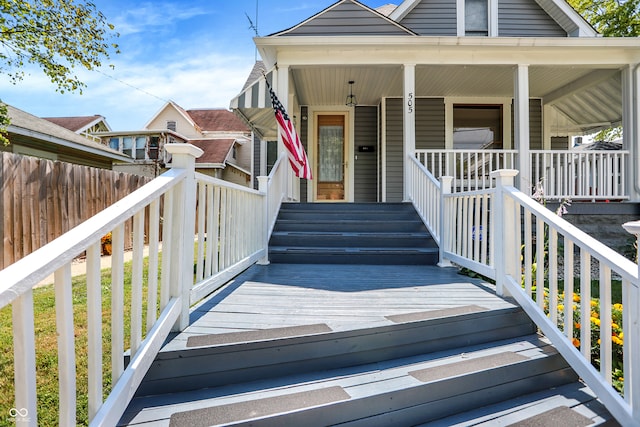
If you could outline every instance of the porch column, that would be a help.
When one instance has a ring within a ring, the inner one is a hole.
[[[529,195],[531,194],[530,189],[532,184],[530,180],[530,128],[529,99],[529,65],[519,64],[514,71],[514,147],[518,152],[517,168],[519,171],[519,189]]]
[[[291,120],[293,120],[293,113],[290,109],[289,84],[289,65],[279,65],[277,71],[277,87],[274,89],[278,98]],[[287,186],[285,198],[290,199],[296,185],[299,185],[291,168],[287,162],[286,168],[287,174],[286,184]],[[286,150],[284,145],[280,128],[278,127],[277,159]]]
[[[404,64],[404,108],[403,117],[404,153],[404,183],[403,200],[407,202],[409,198],[408,191],[408,183],[410,182],[409,171],[407,156],[415,156],[415,108],[416,104],[415,93],[415,64]]]
[[[626,189],[629,195],[631,201],[640,201],[640,195],[640,107],[639,103],[640,101],[638,69],[639,65],[630,65],[622,70],[622,85],[623,107],[622,125],[624,130],[623,137],[623,149],[630,151],[627,163],[624,167],[625,180],[627,184]]]

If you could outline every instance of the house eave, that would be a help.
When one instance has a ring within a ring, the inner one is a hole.
[[[50,143],[60,146],[102,157],[121,162],[132,163],[134,159],[109,149],[103,149],[77,143],[50,135],[13,125],[9,125],[7,129],[8,133],[12,133]]]
[[[256,38],[255,42],[268,68],[278,65],[361,64],[373,65],[378,64],[514,64],[523,63],[531,65],[542,64],[583,65],[612,65],[635,64],[640,62],[640,45],[636,38],[582,37],[563,37],[559,38],[541,37],[514,38],[510,37],[457,37],[395,36],[391,37],[373,36],[351,36],[317,37],[304,36],[288,37]]]

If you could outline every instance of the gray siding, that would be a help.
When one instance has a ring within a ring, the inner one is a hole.
[[[355,108],[355,126],[354,133],[355,155],[357,158],[354,162],[355,167],[354,172],[354,202],[377,202],[378,176],[378,157],[379,149],[377,128],[378,108],[376,107],[364,106]],[[359,152],[359,146],[373,146],[375,151],[367,152]]]
[[[543,149],[543,137],[542,114],[542,104],[540,99],[530,99],[529,105],[530,125],[530,149]],[[514,107],[512,101],[512,111],[511,120],[512,124],[511,129],[512,129],[511,138],[515,143],[515,128]]]
[[[386,116],[384,119],[386,122],[386,148],[386,164],[384,165],[386,172],[386,202],[401,202],[403,197],[403,118],[402,99],[398,98],[386,99]]]
[[[499,0],[498,7],[498,30],[499,36],[514,37],[567,37],[567,33],[533,0]]]
[[[299,27],[283,32],[282,35],[293,36],[320,36],[325,35],[329,36],[346,35],[406,35],[411,33],[380,16],[354,3],[348,2],[344,2],[318,15]]]
[[[307,156],[309,156],[308,131],[308,120],[300,120],[300,133],[299,138],[307,153]],[[304,179],[300,179],[300,202],[307,202],[307,198],[308,194],[307,187],[308,180]],[[308,107],[306,106],[301,107],[301,112],[300,117],[308,117]]]
[[[421,35],[438,36],[457,36],[456,0],[427,0],[420,3],[400,21],[401,24]]]
[[[416,149],[436,149],[445,147],[445,108],[444,99],[440,98],[418,98],[416,106]]]
[[[563,137],[552,137],[551,140],[551,149],[554,150],[566,150],[570,149],[569,144],[569,137],[565,136],[561,136]]]

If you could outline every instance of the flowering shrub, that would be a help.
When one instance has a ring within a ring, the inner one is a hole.
[[[612,381],[613,385],[619,392],[623,391],[624,378],[623,377],[623,354],[624,334],[622,328],[622,318],[623,308],[622,304],[617,303],[612,305],[611,341],[612,339]],[[590,323],[591,327],[590,344],[591,363],[599,370],[600,365],[600,347],[601,343],[600,334],[601,319],[600,314],[600,304],[598,299],[592,299],[589,301],[590,307]],[[574,346],[579,349],[581,344],[580,339],[580,332],[581,328],[580,315],[582,301],[579,294],[574,294],[572,307],[573,313],[573,332],[572,341]],[[558,323],[561,330],[564,328],[564,319],[565,307],[563,303],[565,296],[562,292],[558,298],[560,303],[557,305],[558,317]],[[545,303],[545,310],[548,311],[548,304]]]
[[[101,238],[101,247],[102,255],[111,255],[112,253],[112,233],[110,232]]]

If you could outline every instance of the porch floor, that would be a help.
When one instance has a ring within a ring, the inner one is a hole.
[[[475,305],[489,310],[514,307],[514,304],[496,295],[494,285],[459,274],[457,269],[425,265],[357,265],[271,264],[266,266],[254,265],[240,275],[218,293],[196,305],[191,314],[190,326],[172,338],[161,351],[185,350],[188,338],[193,336],[321,324],[326,324],[335,332],[394,324],[386,316],[414,313]]]

